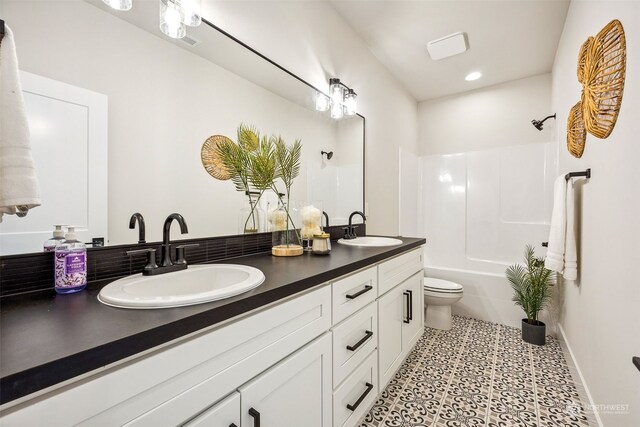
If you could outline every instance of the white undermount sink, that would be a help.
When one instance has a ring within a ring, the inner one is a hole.
[[[349,240],[341,239],[337,243],[349,246],[368,247],[379,247],[394,246],[402,244],[402,240],[397,239],[393,238],[383,237],[366,236],[362,237],[357,237],[354,239],[347,239]]]
[[[215,264],[211,265],[200,265],[190,266],[185,270],[153,276],[145,276],[138,274],[119,279],[105,286],[100,292],[98,298],[104,304],[120,308],[143,309],[165,308],[194,305],[224,299],[243,293],[255,288],[264,282],[265,277],[261,270],[249,266],[230,264]]]

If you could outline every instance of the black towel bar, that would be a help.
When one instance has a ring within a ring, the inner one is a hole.
[[[584,171],[576,172],[572,172],[568,173],[565,175],[565,179],[568,180],[573,177],[586,177],[587,179],[591,178],[591,169],[589,168]]]

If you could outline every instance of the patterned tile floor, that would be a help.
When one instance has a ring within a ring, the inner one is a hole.
[[[546,346],[539,347],[523,343],[519,329],[473,319],[454,316],[452,331],[441,331],[427,328],[416,346],[365,418],[361,427],[407,427],[430,426],[464,427],[486,426],[495,427],[530,426],[590,426],[588,418],[584,415],[579,395],[558,341],[548,336]]]

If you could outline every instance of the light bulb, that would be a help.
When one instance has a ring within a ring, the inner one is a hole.
[[[182,10],[183,14],[182,23],[189,26],[195,27],[201,25],[201,0],[181,0],[178,2]]]
[[[344,96],[343,89],[339,79],[335,78],[331,78],[329,82],[330,82],[330,86],[329,91],[332,105],[335,104],[342,104]]]
[[[344,113],[342,103],[333,103],[332,101],[331,106],[331,113],[330,111],[331,118],[338,119],[342,118]]]
[[[323,93],[319,92],[316,92],[316,107],[315,107],[317,111],[326,111],[329,109],[330,105],[330,100],[328,96]]]
[[[178,39],[183,38],[186,34],[186,29],[184,24],[182,23],[183,19],[183,12],[179,5],[172,0],[160,0],[160,28],[163,33],[170,37]]]
[[[357,111],[357,94],[351,89],[349,89],[344,96],[344,100],[345,114],[349,116],[355,115]]]
[[[132,0],[102,0],[103,2],[112,8],[116,10],[125,11],[130,10],[132,7]]]

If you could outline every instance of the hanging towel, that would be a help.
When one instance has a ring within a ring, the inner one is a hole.
[[[551,220],[550,232],[548,242],[548,247],[545,262],[545,267],[550,270],[562,273],[564,269],[565,239],[566,235],[566,222],[567,214],[566,210],[567,202],[566,198],[567,182],[564,175],[557,177],[554,184],[554,202]]]
[[[19,77],[18,64],[12,30],[5,24],[5,34],[0,45],[0,223],[4,214],[16,214],[20,216],[25,216],[29,210],[41,204],[39,189],[32,156],[29,130],[22,91]]]
[[[551,221],[550,233],[548,243],[548,248],[545,260],[545,267],[551,270],[562,274],[566,280],[577,280],[577,256],[575,232],[575,211],[574,184],[572,180],[566,180],[565,176],[561,175],[556,180],[554,186],[554,203]]]

